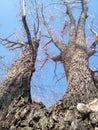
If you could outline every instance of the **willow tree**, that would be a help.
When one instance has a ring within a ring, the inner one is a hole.
[[[2,116],[1,121],[0,127],[4,129],[4,128],[22,130],[20,129],[35,130],[39,129],[46,130],[59,130],[61,125],[64,123],[64,119],[66,114],[66,109],[67,109],[74,105],[75,107],[78,103],[82,102],[87,103],[91,100],[98,98],[98,90],[95,78],[91,71],[89,67],[88,61],[89,57],[93,55],[96,51],[97,50],[95,50],[98,39],[97,33],[95,40],[92,44],[88,50],[86,42],[85,29],[85,24],[87,17],[87,13],[88,9],[87,5],[86,0],[81,0],[77,2],[80,2],[82,10],[79,18],[77,26],[71,10],[70,5],[67,1],[63,1],[64,6],[65,4],[66,9],[66,13],[69,17],[70,21],[70,32],[68,45],[65,43],[63,35],[65,29],[66,23],[64,25],[61,32],[61,42],[57,40],[55,36],[53,35],[52,30],[47,22],[45,17],[44,15],[43,6],[41,9],[42,16],[43,22],[49,33],[51,40],[54,44],[60,51],[60,55],[56,57],[50,58],[56,61],[61,60],[65,71],[68,83],[67,91],[62,99],[57,103],[49,109],[45,109],[45,107],[41,104],[35,103],[31,103],[29,91],[30,91],[30,82],[32,74],[35,70],[35,63],[37,54],[38,46],[39,41],[36,36],[36,34],[32,41],[32,38],[26,21],[26,17],[24,14],[22,17],[23,24],[26,32],[28,41],[25,45],[25,49],[21,57],[14,63],[9,71],[6,79],[4,83],[4,88],[3,86],[0,90],[0,109],[4,110],[4,115]],[[64,128],[67,130],[67,125],[65,124]],[[95,34],[95,33],[92,28],[90,28],[93,33]],[[13,43],[12,46],[15,44],[17,43]],[[5,110],[6,109],[6,113],[5,114]],[[5,123],[2,122],[5,121]]]

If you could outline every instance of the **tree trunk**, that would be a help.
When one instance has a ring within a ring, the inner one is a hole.
[[[63,99],[64,106],[67,107],[72,105],[76,105],[78,102],[82,102],[86,103],[93,99],[97,97],[98,99],[98,89],[94,82],[93,76],[89,68],[88,61],[89,56],[87,51],[87,47],[85,33],[85,23],[87,16],[87,8],[85,0],[84,0],[80,3],[82,3],[82,10],[78,23],[78,27],[76,32],[72,30],[75,28],[75,21],[73,17],[69,6],[67,5],[68,14],[70,18],[71,22],[71,27],[72,29],[70,33],[70,38],[69,45],[67,49],[68,50],[66,54],[63,50],[62,57],[63,62],[67,77],[68,81],[68,88],[66,93]]]
[[[98,97],[98,89],[94,82],[93,75],[92,75],[88,65],[88,56],[85,49],[81,46],[76,48],[75,53],[72,57],[72,58],[69,69],[68,84],[68,88],[66,93],[64,97],[64,102],[65,106],[75,105],[79,102],[83,102],[86,103],[91,100],[97,97]],[[82,41],[79,39],[78,43],[79,43]],[[87,44],[84,41],[82,42],[85,44]]]
[[[30,90],[30,85],[31,77],[33,73],[35,70],[35,63],[37,54],[38,44],[37,40],[35,41],[34,42],[34,38],[32,41],[32,45],[33,43],[35,47],[34,50],[34,58],[32,58],[32,50],[28,44],[26,46],[25,50],[24,50],[22,55],[20,57],[12,66],[9,70],[9,71],[5,80],[1,88],[0,89],[0,110],[4,110],[4,108],[8,108],[6,107],[10,106],[11,102],[13,102],[13,100],[14,100],[18,97],[22,97],[30,102],[31,101]]]

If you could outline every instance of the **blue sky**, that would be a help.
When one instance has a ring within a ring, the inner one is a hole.
[[[64,72],[63,68],[61,64],[58,65],[57,68],[58,79],[61,78],[58,82],[56,78],[53,78],[55,65],[53,61],[48,61],[42,70],[37,70],[37,71],[32,79],[32,96],[34,100],[42,101],[48,106],[49,106],[58,100],[64,95],[66,88],[67,85],[66,80],[64,77]],[[21,30],[21,25],[19,13],[20,12],[19,8],[21,0],[7,0],[9,1],[4,0],[0,2],[1,7],[0,8],[0,37],[6,37],[13,33]],[[88,14],[90,15],[90,19],[89,17],[88,20],[87,24],[90,23],[92,15],[93,17],[94,15],[96,25],[98,25],[98,1],[96,0],[90,0],[89,6],[89,10]],[[5,56],[4,60],[8,65],[11,64],[16,57],[17,52],[8,51],[6,48],[0,45],[0,56]],[[59,30],[56,28],[60,27],[60,23],[62,23],[62,21],[61,14],[59,17],[58,11],[59,13],[59,8],[56,6],[49,6],[46,10],[46,14],[48,10],[49,11],[48,13],[54,12],[55,13],[54,17],[57,18],[58,22],[59,23],[52,23],[56,21],[54,19],[53,22],[50,23],[57,32]],[[98,58],[96,57],[94,57],[90,59],[90,65],[93,69],[98,66]],[[51,47],[50,52],[51,54],[55,54],[58,53],[56,48],[53,47],[53,50]],[[43,0],[39,0],[40,2],[44,1],[46,5],[50,2],[51,4],[52,0],[48,1]],[[89,35],[91,34],[89,31],[88,27],[87,26],[86,30]],[[79,11],[75,10],[75,16],[78,16],[78,12]],[[98,31],[98,28],[95,27],[96,31]],[[56,0],[54,0],[55,3]],[[51,8],[51,10],[48,9]]]

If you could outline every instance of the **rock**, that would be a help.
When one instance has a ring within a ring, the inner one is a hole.
[[[86,113],[84,114],[91,112],[91,109],[86,105],[82,103],[78,103],[77,108],[77,110],[81,113]]]
[[[95,127],[95,130],[98,130],[98,127]]]
[[[98,111],[98,99],[96,98],[86,106],[90,107],[91,111],[94,112]]]
[[[98,122],[98,112],[94,112],[90,114],[90,117],[89,117],[92,124],[97,124]]]
[[[65,125],[64,124],[60,126],[59,129],[60,130],[65,130]]]
[[[89,120],[88,119],[82,120],[83,119],[79,120],[76,119],[72,121],[71,125],[70,130],[91,130],[89,124]]]
[[[68,122],[72,122],[75,118],[75,115],[73,111],[69,110],[68,109],[65,115],[64,120],[64,121]]]
[[[77,108],[77,110],[81,113],[87,114],[88,113],[93,112],[97,112],[98,110],[98,99],[96,98],[88,104],[78,103]]]
[[[78,126],[78,122],[79,121],[76,120],[72,121],[71,126],[73,130],[77,130]]]
[[[42,129],[43,130],[47,130],[48,123],[48,119],[44,116],[40,119],[39,124],[39,125]]]

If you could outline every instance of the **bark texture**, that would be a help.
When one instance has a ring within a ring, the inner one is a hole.
[[[69,43],[67,54],[64,51],[64,54],[62,54],[62,58],[63,62],[67,77],[68,81],[68,88],[66,93],[63,99],[64,100],[63,102],[66,107],[71,105],[75,105],[79,102],[83,102],[87,103],[88,101],[93,99],[97,97],[98,97],[98,89],[94,82],[94,81],[93,77],[89,68],[88,59],[89,57],[87,51],[87,47],[85,33],[85,24],[87,16],[87,12],[88,8],[87,9],[86,1],[84,0],[82,1],[81,2],[82,6],[82,10],[78,23],[78,27],[76,28],[75,25],[75,21],[72,15],[72,13],[69,6],[67,5],[68,14],[70,18],[71,24],[70,38]],[[75,28],[76,30],[75,32]]]
[[[26,98],[26,100],[31,101],[30,96],[30,83],[32,74],[35,70],[35,63],[37,54],[38,44],[39,44],[37,40],[33,39],[32,38],[32,43],[34,46],[34,58],[32,58],[32,50],[28,44],[26,46],[25,50],[24,50],[22,55],[21,56],[12,66],[9,70],[9,71],[5,80],[3,84],[0,89],[0,110],[3,110],[4,108],[6,109],[9,105],[10,107],[11,102],[15,99],[20,96],[24,98]]]

